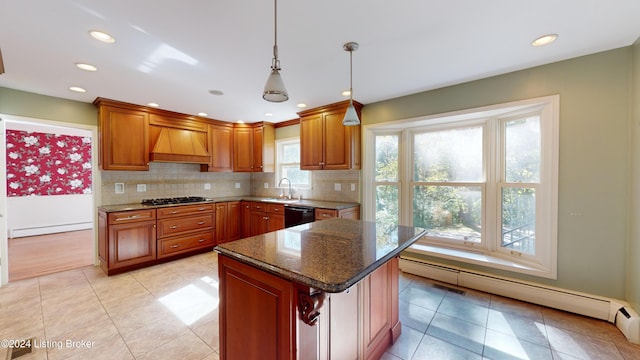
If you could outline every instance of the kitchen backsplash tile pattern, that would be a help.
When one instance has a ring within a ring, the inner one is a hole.
[[[150,162],[150,171],[101,171],[102,189],[102,205],[110,205],[134,203],[138,203],[143,199],[189,196],[220,197],[235,196],[245,196],[250,195],[250,184],[251,178],[249,173],[216,173],[200,172],[198,164],[166,163]],[[124,194],[115,194],[115,183],[124,183]],[[145,185],[146,191],[138,192],[138,185]],[[210,184],[210,189],[205,189],[206,184]]]
[[[188,196],[221,197],[246,196],[277,197],[281,190],[275,187],[280,179],[275,179],[275,173],[214,173],[200,172],[198,164],[164,163],[150,162],[150,171],[101,171],[102,192],[102,205],[110,205],[138,203],[143,199]],[[312,189],[293,189],[295,198],[301,195],[303,199],[350,202],[360,202],[360,171],[312,171]],[[115,194],[115,183],[124,183],[124,194]],[[144,185],[146,191],[138,192],[138,185]],[[205,189],[206,184],[210,184],[210,189]],[[264,189],[264,183],[268,183],[268,188]],[[339,184],[340,190],[336,190],[336,184]]]
[[[350,202],[360,202],[360,171],[338,170],[340,171],[312,171],[312,189],[299,189],[293,188],[294,197],[302,196],[303,199]],[[274,173],[253,173],[251,176],[251,194],[255,196],[272,197],[277,197],[280,193],[280,189],[276,187],[280,179],[276,179]],[[268,183],[268,188],[264,188],[264,183]],[[340,190],[336,190],[336,184],[340,186]],[[285,195],[289,189],[285,188]]]

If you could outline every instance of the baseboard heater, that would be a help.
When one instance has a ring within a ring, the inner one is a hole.
[[[22,237],[42,235],[73,231],[84,230],[93,228],[93,222],[81,222],[79,223],[75,223],[45,226],[25,228],[18,228],[10,229],[8,236],[10,238],[18,238]]]
[[[447,265],[439,264],[403,255],[400,260],[400,268],[404,272],[421,276],[451,284],[553,308],[608,321],[615,324],[631,343],[640,344],[640,316],[624,301],[587,294],[516,279],[513,279]]]

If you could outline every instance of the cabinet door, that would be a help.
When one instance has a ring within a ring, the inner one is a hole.
[[[279,214],[269,213],[271,214],[267,214],[268,218],[267,232],[269,232],[284,229],[285,222],[284,218],[284,214]]]
[[[317,208],[315,210],[315,219],[316,221],[337,217],[337,214],[338,215],[336,210]]]
[[[108,267],[111,269],[138,264],[156,259],[156,229],[155,220],[151,221],[146,221],[126,223],[109,226],[109,263]]]
[[[220,285],[220,359],[253,359],[276,360],[292,360],[297,358],[296,351],[296,331],[294,325],[296,318],[296,311],[291,306],[296,303],[296,291],[292,282],[270,274],[221,255],[218,260]]]
[[[251,236],[251,202],[247,201],[241,201],[240,205],[241,209],[241,217],[242,217],[240,226],[242,233],[242,237],[247,237]]]
[[[216,211],[215,222],[216,223],[215,227],[216,239],[217,243],[223,243],[228,241],[228,232],[227,221],[228,221],[227,217],[228,205],[226,202],[219,202],[221,203],[216,203],[215,207]]]
[[[227,222],[226,220],[227,227],[227,240],[230,241],[238,240],[242,237],[241,218],[241,207],[239,201],[232,202],[227,202]]]
[[[124,109],[108,106],[101,106],[99,109],[99,129],[100,135],[99,154],[100,167],[104,170],[136,170],[149,171],[149,134],[148,130],[149,124],[148,116],[147,112]]]
[[[300,120],[300,168],[304,170],[321,170],[323,167],[323,145],[324,141],[323,136],[323,114],[316,114],[303,117]]]
[[[351,151],[352,147],[351,140],[351,133],[356,127],[359,132],[359,126],[345,126],[341,123],[344,117],[344,111],[332,111],[324,114],[324,135],[325,147],[323,170],[342,170],[351,169]]]
[[[209,152],[211,156],[211,160],[207,170],[213,172],[228,172],[233,171],[233,127],[222,125],[209,125]]]
[[[253,157],[252,155],[253,165],[252,170],[255,172],[263,172],[263,144],[264,136],[263,138],[264,133],[262,127],[257,127],[253,129]]]
[[[266,233],[268,230],[268,221],[267,223],[268,218],[266,212],[258,210],[252,209],[250,215],[251,231],[250,236],[260,235]]]
[[[236,172],[253,172],[253,129],[250,127],[234,127],[233,132],[234,135],[233,140],[234,149],[233,156],[234,159],[233,164],[233,170]]]

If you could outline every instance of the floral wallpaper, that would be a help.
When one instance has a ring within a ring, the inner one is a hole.
[[[91,150],[92,146],[90,137],[75,136],[13,130],[6,130],[6,153],[7,197],[82,194],[90,194],[92,190]]]

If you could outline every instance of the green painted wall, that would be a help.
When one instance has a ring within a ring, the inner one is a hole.
[[[630,192],[631,190],[629,218],[630,220],[627,256],[627,272],[628,276],[627,283],[627,300],[635,310],[640,310],[640,38],[632,47],[633,54],[632,61],[631,107],[630,132],[632,141],[630,169],[632,173],[630,184]]]
[[[36,94],[17,90],[0,87],[0,113],[4,114],[41,119],[88,125],[97,125],[97,108],[92,104]]]
[[[558,280],[552,280],[474,266],[433,258],[432,260],[584,292],[621,299],[627,298],[627,238],[630,173],[629,168],[629,136],[631,71],[632,47],[618,49],[537,67],[449,87],[366,105],[363,109],[363,125],[373,124],[555,94],[560,94],[559,212],[558,229]]]

